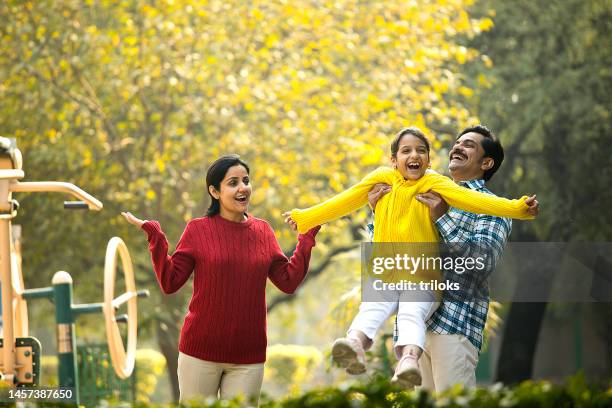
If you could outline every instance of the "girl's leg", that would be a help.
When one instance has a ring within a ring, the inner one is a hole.
[[[239,395],[243,395],[252,406],[257,406],[263,379],[264,371],[264,362],[257,364],[226,364],[221,381],[220,392],[222,399],[231,399]]]
[[[426,322],[440,304],[438,302],[430,301],[404,301],[400,300],[397,317],[398,338],[395,345],[395,351],[398,358],[402,356],[402,350],[404,346],[411,345],[417,346],[421,349],[424,348],[426,333]]]
[[[179,402],[185,402],[195,398],[210,397],[210,396],[217,397],[220,386],[223,369],[220,363],[211,362],[199,359],[180,352],[179,352],[177,373],[178,377],[180,395]]]
[[[354,375],[362,374],[366,371],[365,364],[365,350],[369,348],[379,328],[397,309],[397,300],[394,302],[363,302],[361,303],[359,312],[353,321],[347,333],[347,337],[338,339],[334,343],[332,347],[332,357],[335,362],[342,367],[346,368],[347,373]]]
[[[400,297],[397,320],[398,336],[395,347],[395,351],[399,361],[394,374],[392,381],[393,382],[405,388],[411,389],[422,384],[422,377],[418,362],[424,348],[426,333],[426,322],[436,309],[440,303],[434,301],[436,295],[432,292],[424,292],[414,293],[404,292]],[[431,301],[423,301],[423,299],[431,299]],[[415,297],[419,301],[413,301]]]
[[[380,326],[393,314],[397,312],[398,304],[398,298],[394,301],[382,302],[362,302],[360,306],[359,311],[348,330],[347,336],[352,338],[351,334],[355,332],[362,332],[370,341],[373,340]]]

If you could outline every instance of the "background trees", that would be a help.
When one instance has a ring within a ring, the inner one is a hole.
[[[516,223],[512,238],[517,241],[610,241],[612,230],[608,218],[611,196],[610,46],[611,2],[603,0],[502,1],[486,0],[360,1],[356,0],[271,2],[267,1],[42,1],[7,1],[0,4],[0,134],[15,138],[24,155],[27,180],[68,180],[81,186],[105,202],[105,210],[98,214],[62,211],[60,197],[20,195],[21,208],[17,222],[23,224],[24,273],[27,287],[48,285],[53,273],[62,268],[74,276],[78,301],[99,300],[104,248],[109,237],[120,234],[127,242],[137,265],[139,285],[152,289],[153,296],[141,310],[141,340],[153,339],[168,359],[168,373],[175,373],[177,337],[190,288],[175,296],[161,297],[152,274],[142,234],[125,224],[117,214],[124,209],[161,222],[172,243],[178,239],[186,220],[203,214],[208,202],[203,175],[209,162],[223,153],[238,152],[251,164],[254,179],[253,214],[271,221],[288,252],[296,238],[281,222],[281,211],[311,205],[356,182],[368,170],[385,163],[392,134],[407,124],[422,127],[434,142],[433,167],[445,171],[448,145],[460,127],[481,121],[497,132],[506,148],[506,160],[491,188],[505,197],[536,191],[544,211],[537,223]],[[510,376],[499,378],[511,381],[528,377],[545,304],[515,304],[506,318]],[[356,246],[367,212],[327,225],[320,234],[311,277],[321,276],[333,256]],[[324,298],[341,299],[333,289],[347,285],[352,276],[339,273],[319,281],[321,292],[296,297],[301,312],[321,321],[317,304]],[[269,307],[277,313],[285,299],[271,289]],[[341,303],[329,319],[345,320],[347,303]],[[91,320],[80,323],[97,330],[97,321]],[[271,319],[273,333],[280,324]]]
[[[24,155],[27,180],[55,179],[74,182],[103,200],[106,209],[101,214],[63,213],[59,197],[19,196],[22,206],[17,222],[23,224],[24,274],[28,287],[46,285],[54,271],[66,268],[74,277],[78,297],[98,299],[104,248],[110,235],[124,236],[138,264],[138,284],[152,289],[151,307],[141,308],[144,325],[167,357],[170,374],[175,372],[177,337],[189,289],[169,298],[160,296],[150,268],[143,237],[120,220],[118,213],[127,209],[144,218],[159,219],[171,241],[175,243],[187,219],[203,214],[207,204],[203,174],[208,163],[222,153],[239,152],[252,165],[255,188],[252,204],[253,214],[271,221],[288,250],[294,242],[293,233],[281,225],[280,211],[312,204],[352,184],[372,168],[385,163],[391,134],[406,124],[419,126],[433,136],[435,149],[461,125],[474,120],[457,96],[473,94],[458,67],[478,57],[478,51],[457,43],[458,36],[471,37],[491,27],[491,18],[471,19],[465,8],[471,1],[376,2],[349,0],[330,2],[298,1],[290,2],[194,1],[11,1],[0,4],[2,46],[0,50],[0,134],[15,138]],[[327,227],[319,245],[319,261],[323,267],[330,256],[356,244],[354,239],[365,218],[365,212]]]
[[[471,10],[477,15],[487,15],[494,19],[495,27],[468,43],[492,60],[491,68],[475,67],[469,76],[477,90],[472,101],[475,114],[496,131],[505,146],[506,158],[503,166],[492,182],[494,190],[510,194],[522,192],[537,192],[543,211],[537,223],[515,223],[512,236],[513,241],[584,242],[611,241],[612,227],[606,220],[612,200],[612,193],[609,188],[612,175],[612,150],[610,110],[611,78],[611,25],[612,7],[609,2],[596,0],[521,1],[513,2],[483,0]],[[497,379],[506,382],[515,382],[531,377],[533,359],[541,323],[546,311],[547,303],[516,303],[511,306],[507,319]],[[595,312],[609,318],[612,312],[610,305],[604,304],[584,305],[578,316]],[[591,254],[575,254],[586,265],[595,266]],[[612,336],[612,327],[607,323],[603,336],[608,339]]]

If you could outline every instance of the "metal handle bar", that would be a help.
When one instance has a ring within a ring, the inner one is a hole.
[[[89,206],[86,202],[82,201],[64,201],[64,208],[67,209],[75,210],[82,209],[87,209],[90,207]]]
[[[118,323],[126,323],[129,321],[129,317],[127,314],[123,314],[115,317],[115,321]]]
[[[0,171],[0,180],[13,179],[20,179],[24,177],[25,175],[23,170],[17,169],[3,169],[1,170]]]
[[[99,211],[103,208],[103,203],[88,193],[73,184],[64,182],[18,182],[10,184],[10,192],[63,192],[68,193],[87,203],[89,209]],[[0,178],[1,176],[3,172],[0,172]]]

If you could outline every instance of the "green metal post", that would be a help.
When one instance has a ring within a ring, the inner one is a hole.
[[[575,371],[578,372],[583,369],[582,354],[583,347],[582,324],[582,311],[581,304],[577,304],[575,312],[574,321],[575,359]]]
[[[76,344],[74,317],[72,311],[72,278],[67,272],[59,271],[53,277],[52,282],[54,290],[54,299],[56,315],[57,337],[58,373],[59,383],[60,387],[65,387],[72,388],[76,403],[80,403],[78,378]]]

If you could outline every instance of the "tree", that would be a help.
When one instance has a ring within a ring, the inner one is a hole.
[[[505,146],[506,161],[493,183],[499,191],[514,193],[529,191],[536,192],[544,210],[536,223],[515,224],[513,239],[519,241],[609,241],[612,236],[610,225],[600,221],[608,211],[612,196],[609,187],[612,174],[612,166],[609,158],[612,154],[610,111],[611,75],[609,67],[612,61],[610,34],[612,9],[610,2],[597,0],[583,1],[578,0],[528,1],[509,2],[493,0],[479,2],[473,11],[475,15],[487,15],[494,18],[495,28],[471,41],[469,45],[481,51],[491,67],[486,70],[486,79],[481,65],[473,70],[473,87],[481,83],[472,101],[476,114],[497,132]],[[506,382],[517,382],[530,377],[539,330],[547,303],[517,303],[512,305],[507,321],[497,379]]]
[[[24,262],[27,285],[48,284],[52,271],[67,268],[75,277],[77,296],[91,298],[99,285],[103,249],[109,236],[122,235],[135,254],[139,286],[156,287],[142,237],[118,219],[119,211],[129,209],[141,217],[160,220],[171,242],[176,242],[186,220],[203,213],[207,202],[203,173],[207,163],[223,153],[238,152],[251,164],[255,186],[251,209],[257,216],[271,220],[286,248],[296,239],[288,229],[281,228],[280,211],[311,205],[354,183],[372,167],[385,163],[390,135],[407,124],[418,126],[435,137],[434,149],[460,125],[474,120],[456,96],[472,94],[458,68],[478,56],[476,51],[456,43],[459,35],[473,36],[491,26],[490,18],[472,19],[464,9],[471,1],[378,2],[347,0],[332,2],[296,1],[292,2],[190,1],[77,2],[69,1],[9,1],[0,5],[2,47],[0,51],[0,133],[16,138],[24,154],[27,180],[52,179],[72,181],[105,201],[105,211],[100,215],[62,214],[42,196],[19,196],[23,206],[17,221],[24,225]],[[151,308],[141,309],[167,360],[170,373],[175,373],[178,331],[188,289],[178,296],[162,297],[155,289]],[[328,226],[319,243],[322,265],[333,254],[354,244],[354,234],[366,215],[362,213]],[[32,270],[50,271],[46,276],[31,274]],[[175,395],[178,386],[172,374]]]

